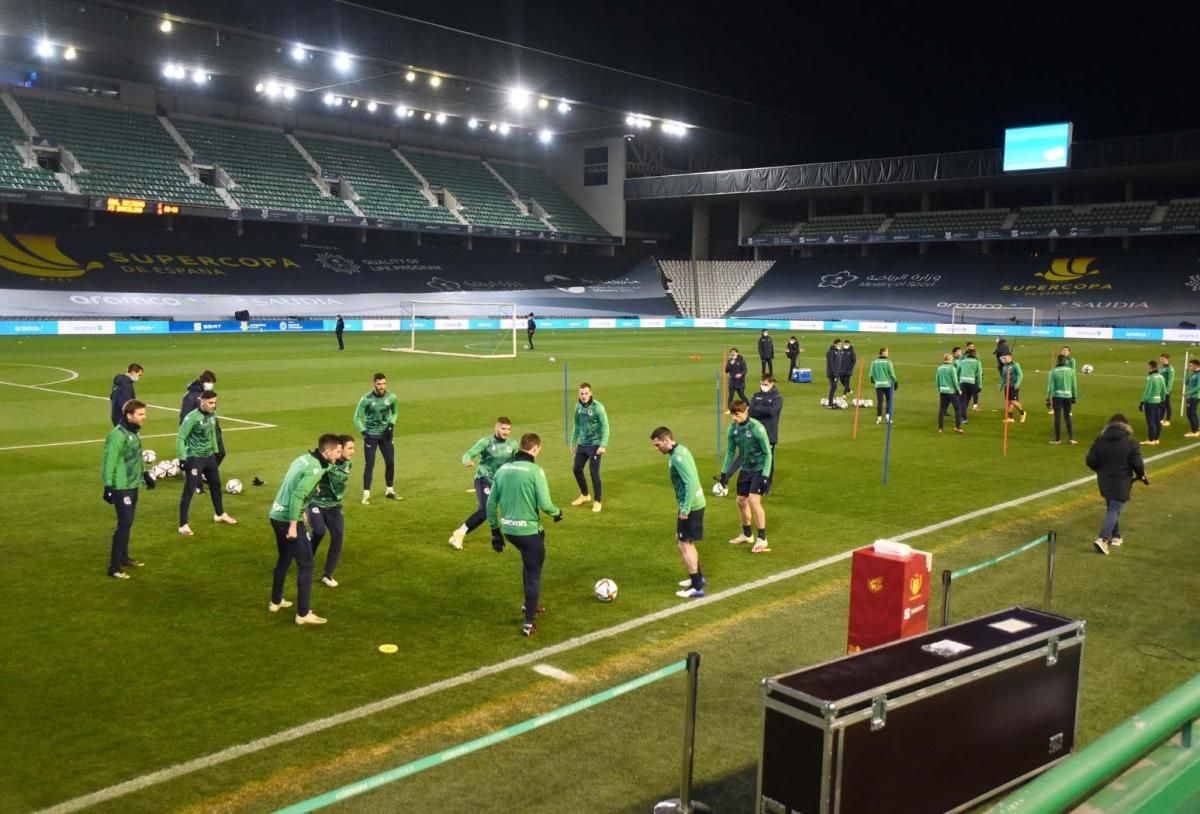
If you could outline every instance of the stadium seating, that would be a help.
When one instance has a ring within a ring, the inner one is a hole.
[[[902,233],[912,231],[932,231],[936,232],[951,231],[975,231],[983,229],[999,229],[1009,214],[1008,209],[978,209],[976,210],[951,210],[897,213],[888,229],[889,233]]]
[[[1177,199],[1169,201],[1169,206],[1162,222],[1166,224],[1191,224],[1200,223],[1200,197],[1191,199]]]
[[[1076,227],[1102,228],[1106,226],[1128,226],[1146,223],[1157,205],[1153,201],[1096,204],[1075,207],[1069,206],[1043,206],[1022,208],[1014,224],[1014,228],[1056,228],[1060,230]]]
[[[756,239],[764,239],[789,237],[798,224],[792,221],[766,220],[762,222],[754,232],[752,237]]]
[[[223,123],[180,118],[171,121],[198,156],[213,161],[231,177],[236,185],[229,193],[243,207],[349,215],[352,211],[341,198],[323,195],[313,180],[315,171],[280,131],[255,128]]]
[[[7,108],[0,105],[0,137],[3,141],[3,146],[0,150],[0,188],[63,192],[62,187],[52,172],[36,167],[26,169],[21,155],[15,149],[14,142],[26,140],[26,136]]]
[[[549,220],[558,230],[576,234],[606,236],[607,232],[581,207],[539,169],[533,167],[492,161],[492,166],[519,194],[523,200],[534,199],[548,214]]]
[[[420,191],[419,181],[391,150],[383,145],[330,140],[306,135],[301,140],[304,147],[324,170],[339,176],[347,181],[359,197],[354,203],[366,214],[372,216],[430,223],[460,223],[449,211],[442,207],[432,205]]]
[[[72,176],[82,194],[125,196],[156,199],[195,205],[224,207],[224,203],[210,187],[192,183],[180,164],[183,153],[154,114],[127,109],[74,104],[32,96],[20,95],[16,99],[40,135],[61,143],[75,156],[85,170]]]
[[[668,291],[682,315],[703,318],[721,318],[732,310],[767,272],[774,265],[774,261],[678,260],[658,260],[659,268],[668,283]]]
[[[799,226],[798,235],[812,236],[852,232],[859,233],[876,231],[885,220],[887,215],[881,214],[866,214],[863,215],[815,217]]]
[[[479,159],[402,149],[404,155],[432,186],[447,188],[463,207],[460,212],[472,225],[545,232],[546,226],[539,218],[522,214],[508,191],[498,179],[490,173]]]

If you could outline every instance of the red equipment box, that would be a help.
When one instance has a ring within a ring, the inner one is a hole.
[[[854,551],[852,559],[851,588],[848,634],[848,654],[925,632],[928,627],[928,604],[930,589],[931,555],[914,550],[906,555],[884,553],[869,546]]]

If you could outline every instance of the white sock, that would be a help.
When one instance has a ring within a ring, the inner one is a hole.
[[[395,492],[394,487],[386,487],[386,493],[389,494],[394,494]]]
[[[456,531],[456,532],[464,534],[468,533],[468,529],[465,524],[461,524]]]

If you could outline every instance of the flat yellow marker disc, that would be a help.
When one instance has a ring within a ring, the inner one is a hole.
[[[397,653],[399,648],[396,644],[392,644],[388,643],[379,645],[378,650],[382,653],[388,654],[392,654]]]

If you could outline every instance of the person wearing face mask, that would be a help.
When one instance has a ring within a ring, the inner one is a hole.
[[[761,378],[759,391],[754,393],[749,403],[749,417],[757,420],[766,431],[771,451],[771,469],[766,473],[768,485],[763,493],[763,497],[770,496],[775,474],[775,448],[778,441],[779,420],[783,405],[783,396],[778,390],[773,376],[766,375]],[[739,453],[728,471],[732,473],[741,468],[741,457]]]
[[[205,393],[213,391],[216,380],[215,374],[210,370],[204,370],[199,376],[188,385],[182,400],[179,421],[181,425],[187,415],[198,407],[201,396]],[[222,463],[226,455],[220,424],[217,420],[215,427],[217,450],[215,458],[218,465]],[[204,494],[204,483],[202,479],[195,483],[195,494]]]

